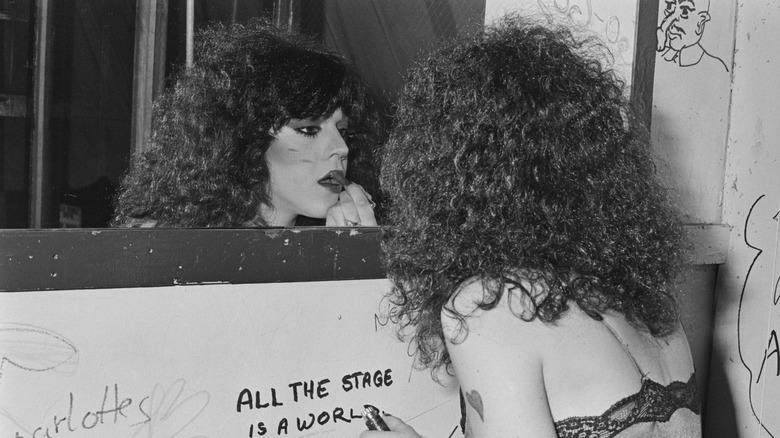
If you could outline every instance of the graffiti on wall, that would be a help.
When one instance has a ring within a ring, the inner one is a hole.
[[[777,338],[780,327],[780,289],[780,275],[777,264],[778,238],[777,234],[780,229],[780,208],[767,199],[766,195],[761,195],[753,202],[746,219],[744,229],[744,243],[753,253],[753,258],[745,275],[740,297],[738,311],[737,336],[740,360],[747,372],[750,410],[762,429],[774,438],[780,436],[780,427],[774,414],[766,415],[774,410],[768,404],[780,394],[780,343]]]
[[[702,45],[701,41],[705,31],[707,23],[711,20],[709,0],[665,0],[665,7],[659,18],[660,22],[657,29],[657,51],[661,53],[664,61],[673,63],[681,67],[687,67],[699,65],[711,70],[724,70],[728,73],[728,68],[722,59],[708,52]]]

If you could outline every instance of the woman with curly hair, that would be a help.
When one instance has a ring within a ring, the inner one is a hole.
[[[384,150],[380,182],[388,200],[388,229],[382,241],[385,266],[393,287],[390,296],[402,335],[411,335],[420,365],[453,372],[461,387],[467,437],[701,437],[700,410],[690,348],[678,318],[678,310],[672,291],[685,243],[676,207],[656,178],[647,133],[634,115],[617,78],[591,55],[596,42],[575,38],[570,31],[533,25],[511,17],[473,39],[446,46],[412,69],[398,105],[396,123]],[[412,428],[390,415],[386,421],[395,432],[363,431],[361,438],[389,436],[418,437]]]
[[[121,226],[204,227],[258,227],[321,223],[337,226],[376,225],[371,198],[353,179],[370,183],[370,149],[378,132],[376,113],[366,87],[356,71],[341,55],[324,50],[302,37],[255,20],[246,25],[214,25],[201,31],[196,40],[194,65],[177,76],[174,86],[155,102],[150,148],[136,157],[120,188],[113,224]]]

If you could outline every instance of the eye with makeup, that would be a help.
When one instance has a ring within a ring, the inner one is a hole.
[[[323,129],[319,126],[315,125],[306,126],[295,128],[293,129],[298,133],[307,137],[314,137]],[[338,129],[340,135],[344,140],[348,140],[352,136],[351,132],[348,128],[344,127]]]
[[[296,132],[307,137],[314,137],[321,131],[321,127],[317,125],[309,125],[305,126],[294,128]]]

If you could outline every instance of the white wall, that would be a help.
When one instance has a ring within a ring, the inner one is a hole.
[[[723,220],[732,226],[728,259],[720,269],[717,284],[717,307],[713,361],[707,426],[713,437],[780,437],[780,353],[777,335],[780,328],[778,238],[780,227],[780,103],[780,3],[772,1],[740,2],[736,11],[735,50],[725,174]]]

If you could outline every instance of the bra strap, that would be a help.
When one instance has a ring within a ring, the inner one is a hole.
[[[625,352],[631,360],[642,377],[643,381],[645,379],[646,375],[642,370],[638,363],[634,357],[628,349],[626,344],[624,343],[622,339],[613,327],[607,322],[607,320],[602,317],[602,321],[621,346]]]

